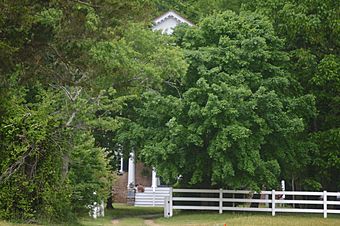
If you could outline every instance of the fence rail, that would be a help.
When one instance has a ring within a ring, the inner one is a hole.
[[[294,191],[266,191],[256,192],[244,190],[202,189],[174,189],[170,188],[169,192],[169,196],[166,196],[164,202],[164,217],[171,217],[173,214],[173,210],[214,210],[223,213],[223,211],[242,211],[265,212],[271,212],[273,217],[277,213],[281,212],[298,213],[323,213],[324,218],[327,218],[327,213],[340,214],[340,192],[316,192]]]

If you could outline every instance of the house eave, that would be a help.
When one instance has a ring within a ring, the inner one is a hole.
[[[181,16],[177,13],[175,11],[171,10],[154,19],[153,22],[154,25],[157,25],[161,23],[167,19],[171,17],[177,20],[181,23],[185,23],[189,25],[189,26],[193,26],[194,24],[185,18]]]

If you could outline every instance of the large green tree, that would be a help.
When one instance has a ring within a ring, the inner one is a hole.
[[[237,15],[230,11],[219,14],[215,14],[205,19],[196,27],[181,26],[175,31],[176,43],[184,49],[189,68],[185,76],[175,83],[173,88],[164,92],[144,92],[141,105],[135,108],[139,117],[136,123],[131,123],[129,130],[140,139],[142,158],[149,164],[155,166],[162,177],[170,183],[174,183],[180,174],[184,185],[209,186],[213,185],[231,188],[241,188],[260,189],[263,185],[275,189],[281,170],[288,170],[289,161],[302,165],[308,161],[308,148],[301,147],[297,153],[294,147],[297,146],[295,137],[303,136],[307,120],[314,115],[314,96],[301,95],[299,85],[284,68],[289,59],[287,54],[282,50],[283,42],[276,36],[270,22],[258,14],[246,12]]]

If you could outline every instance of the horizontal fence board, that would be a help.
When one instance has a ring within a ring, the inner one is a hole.
[[[259,194],[266,195],[270,195],[273,193],[270,191],[264,191],[258,192],[247,190],[223,190],[223,193],[226,194],[243,194],[247,195],[252,194]]]
[[[322,196],[323,194],[323,192],[314,192],[296,191],[275,191],[275,195],[295,195],[295,196],[299,195],[318,196]],[[219,193],[220,191],[221,190],[211,189],[173,189],[173,192],[176,193]],[[270,195],[273,193],[270,191],[265,191],[257,192],[245,190],[223,190],[221,191],[225,194],[266,194]],[[331,196],[335,196],[340,195],[340,193],[336,193],[335,192],[331,193],[327,193],[327,195]],[[331,194],[333,195],[328,195]]]
[[[141,197],[152,197],[150,196],[154,197],[152,196],[161,197],[170,196],[170,194],[156,194],[142,193],[136,193],[135,197],[136,196]]]
[[[218,202],[219,200],[219,198],[212,198],[196,197],[173,197],[173,201],[205,201]]]
[[[154,199],[159,200],[163,200],[164,202],[165,197],[135,197],[136,200],[153,200]]]
[[[315,196],[322,196],[323,194],[323,192],[312,192],[296,191],[275,191],[275,195],[300,195]]]
[[[162,203],[164,204],[164,200],[154,200],[156,201],[150,200],[137,200],[139,201],[135,201],[135,203],[145,202],[146,203],[151,203],[155,202]]]
[[[223,202],[234,202],[249,203],[270,203],[272,202],[271,199],[248,199],[232,198],[222,198]]]
[[[209,206],[183,206],[175,205],[174,204],[173,209],[182,210],[219,210],[219,207]]]
[[[164,195],[162,196],[166,195],[170,195],[170,193],[159,193],[145,192],[141,193],[143,192],[134,193],[137,195]]]
[[[155,202],[147,200],[148,201],[144,201],[140,200],[142,201],[137,201],[134,203],[159,203],[164,204],[164,200],[162,201],[155,201]]]
[[[144,194],[155,195],[153,194],[158,195],[168,195],[171,193],[169,192],[157,192],[153,193],[155,192],[146,191],[144,192],[137,192],[136,195],[140,194]]]
[[[173,192],[176,193],[217,193],[221,192],[219,190],[205,189],[173,189]]]
[[[134,204],[137,205],[147,205],[151,206],[154,204],[151,202],[138,202]],[[160,203],[155,202],[155,205],[163,206],[164,205],[164,201],[162,204],[162,202],[158,202]]]
[[[338,213],[339,215],[340,211],[340,210],[337,210],[329,209],[328,208],[327,213]]]
[[[141,200],[157,200],[164,201],[165,197],[154,197],[156,198],[150,197],[151,198],[147,197],[135,197],[135,199],[136,201]]]
[[[148,206],[153,207],[151,206],[159,207],[163,207],[164,205],[165,204],[155,203],[155,205],[148,203],[137,203],[139,204],[135,204],[135,206]]]
[[[163,203],[164,205],[164,198],[163,200],[159,199],[160,200],[153,200],[155,201],[148,199],[149,200],[145,199],[143,200],[141,199],[139,200],[135,200],[135,203],[144,202],[151,202],[149,203],[156,202]]]
[[[223,190],[222,189],[223,193],[228,194],[249,194],[254,193],[254,191],[242,190]]]
[[[142,196],[149,195],[155,195],[158,196],[156,195],[161,196],[168,196],[171,194],[169,193],[155,193],[146,192],[142,193],[135,193],[136,197],[138,195]]]
[[[273,210],[270,208],[257,208],[241,207],[225,207],[221,208],[224,210],[237,211],[247,211],[262,212],[270,212]]]
[[[153,199],[135,199],[135,202],[153,202]],[[155,199],[155,202],[163,202],[164,204],[164,199]]]
[[[154,204],[149,202],[139,202],[134,204],[137,206],[138,205],[146,205],[153,206]],[[158,203],[155,202],[155,205],[162,206],[165,204],[160,202]]]
[[[138,202],[134,204],[137,205],[148,205],[152,206],[154,204],[151,202]],[[164,201],[163,203],[159,202],[155,202],[155,205],[158,205],[163,206],[164,205]]]
[[[154,198],[156,199],[151,198],[153,199],[147,199],[143,198],[145,199],[139,198],[135,198],[135,200],[136,202],[141,201],[151,201],[152,203],[153,200],[161,202],[164,202],[164,198],[156,198],[158,199]]]
[[[163,207],[163,205],[134,205],[137,207]]]

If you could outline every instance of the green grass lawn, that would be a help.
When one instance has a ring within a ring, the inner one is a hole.
[[[340,217],[330,217],[327,219],[323,219],[321,215],[296,215],[288,214],[278,215],[273,218],[270,214],[238,213],[225,213],[220,215],[215,213],[214,214],[210,213],[182,213],[170,219],[159,219],[154,221],[160,225],[197,225],[202,226],[209,225],[222,226],[225,224],[229,226],[313,226],[317,225],[330,226],[340,226]]]
[[[221,214],[214,212],[186,211],[175,211],[173,217],[168,219],[163,218],[163,208],[151,208],[133,207],[116,204],[114,210],[107,210],[105,218],[99,218],[95,220],[87,216],[80,217],[78,224],[73,224],[71,225],[86,226],[105,226],[109,225],[126,226],[157,226],[161,225],[170,226],[178,226],[182,225],[187,226],[224,226],[225,223],[228,226],[340,226],[340,215],[329,215],[327,219],[323,219],[323,214],[279,214],[273,218],[270,213],[244,213],[238,212],[234,213],[228,212]],[[16,224],[0,221],[0,226],[38,226],[31,224]],[[65,224],[59,224],[58,226],[63,225],[67,225]]]

